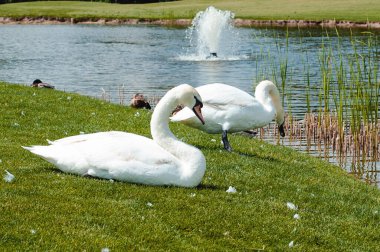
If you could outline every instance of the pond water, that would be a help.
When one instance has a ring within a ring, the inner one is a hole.
[[[321,29],[302,30],[292,29],[235,28],[225,36],[221,36],[218,58],[206,59],[204,55],[200,55],[188,29],[167,27],[147,26],[64,25],[0,25],[0,80],[14,83],[29,84],[38,78],[55,86],[60,90],[98,97],[106,93],[114,103],[128,102],[133,93],[140,92],[149,98],[162,96],[168,89],[182,83],[198,86],[209,83],[220,82],[235,86],[253,94],[254,85],[264,79],[271,79],[278,83],[282,90],[281,80],[285,79],[286,87],[285,109],[291,110],[292,115],[301,119],[308,108],[316,112],[321,103],[317,93],[309,95],[310,104],[307,109],[307,90],[317,90],[321,84],[321,56],[329,59],[339,51],[337,56],[350,57],[354,50],[359,50],[362,55],[370,50],[374,51],[371,55],[372,61],[380,61],[379,44],[375,44],[369,49],[364,45],[369,34],[362,31],[339,31],[339,37],[334,29],[328,32]],[[370,74],[379,76],[379,65],[370,63],[368,68],[375,67]],[[378,40],[378,34],[373,31],[372,37]],[[281,69],[286,67],[281,78]],[[378,161],[375,170],[380,170]],[[351,32],[356,36],[353,40]],[[309,87],[305,88],[308,81]]]
[[[286,30],[276,30],[236,28],[233,35],[227,38],[222,38],[222,43],[230,45],[226,50],[222,48],[218,59],[207,60],[196,55],[196,49],[189,41],[185,29],[150,26],[108,26],[86,25],[1,25],[0,30],[0,80],[17,83],[30,84],[37,78],[54,85],[58,89],[93,96],[99,96],[103,89],[111,93],[111,99],[117,103],[118,99],[117,88],[123,86],[128,95],[138,91],[148,96],[161,95],[169,88],[182,83],[188,83],[195,86],[216,82],[220,82],[235,86],[253,94],[253,86],[264,78],[273,79],[272,64],[277,68],[285,50],[278,47],[284,45],[286,37]],[[305,67],[301,60],[307,52],[311,82],[320,85],[319,75],[320,67],[318,61],[322,36],[326,36],[321,29],[309,31],[300,45],[299,40],[299,30],[289,31],[288,64],[288,84],[293,96],[292,109],[294,113],[304,113]],[[346,37],[342,37],[342,48],[350,47],[350,40]]]
[[[148,96],[153,95],[161,95],[170,88],[182,83],[187,83],[197,86],[212,82],[223,82],[238,86],[247,90],[252,90],[252,69],[255,62],[249,59],[229,61],[220,61],[208,62],[180,58],[186,52],[184,48],[188,42],[186,38],[185,29],[174,29],[159,27],[130,26],[60,25],[12,25],[10,26],[0,26],[0,79],[17,83],[30,83],[37,78],[54,85],[59,89],[94,96],[100,95],[102,88],[112,93],[119,87],[123,85],[128,93],[139,91]],[[251,53],[251,47],[247,44],[239,52],[245,55]],[[242,30],[243,40],[249,40],[250,34],[249,30]],[[116,94],[111,96],[114,101],[118,99]]]

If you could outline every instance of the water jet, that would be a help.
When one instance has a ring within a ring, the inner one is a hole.
[[[220,55],[227,55],[231,54],[232,43],[234,40],[233,21],[234,17],[234,13],[217,9],[211,5],[204,11],[198,12],[192,22],[192,26],[187,30],[187,36],[190,40],[191,46],[196,48],[196,55],[205,59],[212,59],[219,58]]]

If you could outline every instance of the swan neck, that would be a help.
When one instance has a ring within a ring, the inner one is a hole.
[[[181,164],[180,180],[182,181],[183,185],[191,187],[198,185],[203,177],[205,171],[206,163],[205,159],[201,151],[194,147],[178,140],[170,130],[169,125],[169,118],[178,104],[175,94],[171,90],[163,97],[157,105],[153,113],[151,121],[151,132],[153,140],[164,149],[176,157]]]
[[[171,114],[171,110],[172,112],[176,106],[175,100],[171,98],[171,92],[169,91],[160,101],[157,105],[152,115],[151,123],[150,124],[152,137],[160,146],[161,139],[166,139],[168,138],[179,141],[172,133],[169,128],[168,121],[169,123],[169,118]]]

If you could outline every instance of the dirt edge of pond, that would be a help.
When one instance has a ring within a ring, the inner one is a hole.
[[[94,24],[117,25],[151,25],[174,26],[190,26],[192,21],[191,19],[175,19],[171,20],[167,19],[117,19],[95,18],[70,18],[38,17],[24,17],[20,18],[4,17],[0,17],[0,24]],[[336,27],[343,28],[352,28],[375,29],[380,29],[380,22],[361,22],[343,21],[329,20],[319,21],[297,20],[262,20],[240,19],[238,18],[234,20],[234,25],[237,27],[307,27],[321,27],[332,28]]]

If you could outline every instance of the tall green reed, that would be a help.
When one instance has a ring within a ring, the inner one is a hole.
[[[375,162],[375,171],[377,162],[379,162],[379,102],[380,86],[378,78],[379,72],[379,49],[378,36],[371,32],[355,33],[351,32],[348,43],[346,36],[342,37],[338,29],[334,30],[324,30],[320,43],[318,58],[319,70],[316,77],[311,78],[310,67],[310,56],[305,49],[304,57],[298,61],[302,63],[305,74],[304,78],[306,113],[318,112],[316,116],[310,115],[307,124],[311,125],[317,122],[317,126],[311,126],[315,132],[307,133],[308,143],[312,137],[318,144],[320,150],[324,152],[325,156],[330,156],[331,151],[336,152],[337,158],[342,166],[350,166],[359,177],[366,173],[364,168],[370,162]],[[285,37],[281,38],[277,35],[273,35],[276,45],[276,52],[266,51],[267,58],[270,68],[273,80],[282,86],[283,98],[289,114],[288,129],[295,128],[291,108],[292,94],[290,78],[292,80],[293,65],[289,64],[289,30],[286,30]],[[303,47],[303,41],[301,37],[298,41],[293,39],[291,43],[298,43],[298,47]],[[310,127],[304,125],[304,132],[312,132],[306,127]],[[317,111],[313,110],[315,102],[318,104]],[[299,35],[303,32],[298,29]],[[347,164],[348,158],[351,163]]]

